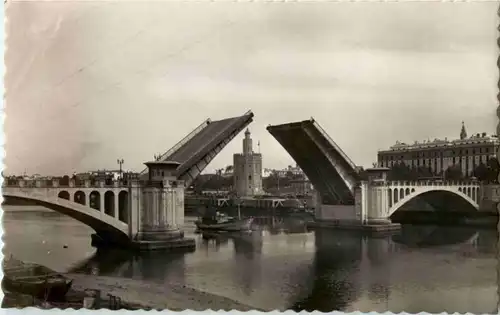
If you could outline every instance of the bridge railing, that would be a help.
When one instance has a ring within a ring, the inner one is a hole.
[[[323,136],[335,149],[344,159],[348,163],[350,164],[353,169],[356,169],[356,165],[340,147],[317,122],[314,119],[312,120],[313,124]]]
[[[411,186],[415,187],[430,186],[478,186],[481,184],[477,181],[379,181],[374,183],[373,181],[372,186]]]
[[[194,129],[186,136],[178,142],[171,148],[160,156],[158,160],[163,160],[171,155],[188,142],[204,129],[206,127],[211,123],[211,119],[207,119],[202,123]],[[145,168],[140,174],[142,175],[147,173],[148,168]]]
[[[110,181],[100,180],[96,181],[88,180],[78,180],[70,179],[69,181],[65,182],[59,179],[31,179],[27,180],[23,179],[8,179],[3,181],[3,187],[15,187],[38,188],[113,188],[128,187],[131,181],[121,180],[116,180]]]

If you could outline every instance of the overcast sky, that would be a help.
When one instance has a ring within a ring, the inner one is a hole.
[[[467,3],[363,3],[307,2],[303,3],[165,2],[33,2],[9,3],[7,11],[8,18],[6,95],[7,173],[61,174],[100,168],[116,168],[116,158],[125,158],[125,169],[142,170],[144,161],[152,159],[154,154],[165,151],[207,118],[218,119],[239,115],[251,109],[256,115],[250,127],[255,144],[260,140],[265,168],[280,168],[293,163],[289,155],[265,129],[266,125],[315,118],[357,165],[369,166],[376,158],[376,152],[397,142],[449,137],[458,138],[462,119],[466,122],[469,134],[485,131],[492,134],[496,129],[497,35],[497,2]],[[207,169],[212,170],[232,163],[232,154],[241,151],[242,133],[219,154]]]

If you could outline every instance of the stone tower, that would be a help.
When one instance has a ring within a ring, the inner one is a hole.
[[[245,132],[245,136],[243,140],[243,153],[234,154],[233,159],[234,189],[234,191],[238,197],[249,197],[263,194],[262,183],[262,155],[259,153],[254,153],[253,148],[253,144],[250,131],[247,129]]]

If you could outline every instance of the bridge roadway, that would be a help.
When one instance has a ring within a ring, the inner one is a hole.
[[[323,204],[338,204],[354,205],[354,189],[358,184],[360,179],[356,169],[356,166],[315,120],[312,118],[307,120],[272,126],[268,126],[267,129],[276,140],[280,143],[296,162],[304,172],[320,195]]]
[[[166,152],[160,156],[160,161],[175,161],[181,163],[176,172],[176,177],[180,180],[184,180],[186,187],[189,187],[194,180],[226,145],[240,132],[253,121],[253,114],[250,110],[243,115],[216,121],[207,120],[201,124],[179,142]],[[143,178],[147,177],[147,168],[141,173]]]

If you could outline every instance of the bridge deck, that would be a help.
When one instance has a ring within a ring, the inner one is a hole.
[[[253,113],[249,110],[245,115],[214,121],[207,120],[200,125],[187,136],[164,154],[162,155],[161,160],[166,161],[175,161],[181,163],[177,170],[177,176],[185,180],[192,181],[215,156],[218,152],[213,151],[218,147],[221,149],[237,134],[253,121]],[[202,160],[205,160],[202,166],[198,163]],[[147,175],[147,169],[141,173]],[[197,166],[196,170],[192,169]]]
[[[267,129],[273,136],[288,152],[301,168],[310,180],[315,188],[321,194],[323,203],[328,204],[353,204],[354,200],[354,189],[358,182],[358,176],[356,170],[356,166],[338,146],[315,121],[313,119],[303,121],[284,124],[280,125],[270,126]]]

